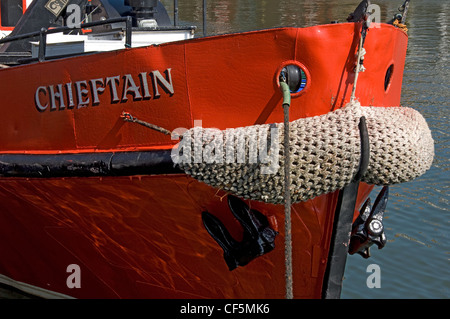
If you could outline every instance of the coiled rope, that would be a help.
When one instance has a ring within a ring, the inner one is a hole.
[[[399,28],[406,33],[408,32],[408,28],[407,28],[406,24],[401,23],[400,21],[396,19],[396,20],[393,21],[393,25]]]

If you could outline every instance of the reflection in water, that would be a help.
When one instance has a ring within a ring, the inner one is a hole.
[[[348,14],[356,8],[358,1],[350,0],[331,1],[327,0],[318,0],[314,1],[300,0],[295,1],[291,0],[272,1],[266,0],[261,1],[247,0],[207,0],[207,33],[210,35],[286,26],[303,27],[327,23],[334,21],[345,22]],[[202,24],[203,0],[178,1],[180,25],[198,25],[198,35],[203,34]],[[380,6],[382,21],[388,21],[396,11],[401,1],[382,0],[371,2]],[[163,0],[169,14],[173,15],[173,0]]]
[[[449,163],[448,102],[450,98],[449,78],[449,27],[450,2],[446,0],[412,0],[408,13],[409,43],[403,83],[402,104],[416,109],[422,113],[427,120],[435,140],[435,160],[431,169],[428,173],[412,182],[391,187],[391,197],[387,208],[385,225],[389,244],[381,251],[372,248],[372,257],[365,261],[357,255],[349,256],[347,265],[342,298],[450,298],[450,275],[449,270],[450,252],[449,241]],[[358,4],[359,0],[320,0],[314,1],[298,0],[262,1],[246,0],[207,0],[207,31],[208,35],[277,27],[282,26],[297,26],[301,27],[325,23],[336,20],[343,23]],[[202,36],[202,0],[188,1],[180,0],[179,5],[180,24],[198,25],[197,34]],[[373,0],[372,3],[380,6],[382,22],[390,20],[404,0]],[[381,269],[381,288],[369,289],[366,284],[367,275],[366,268],[371,263],[377,263]],[[170,14],[173,12],[173,0],[163,0]]]

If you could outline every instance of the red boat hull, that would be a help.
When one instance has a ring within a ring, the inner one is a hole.
[[[147,47],[74,57],[0,70],[0,94],[4,111],[0,120],[0,155],[44,155],[134,152],[171,149],[178,141],[137,124],[124,122],[120,115],[125,111],[139,118],[170,130],[193,127],[195,120],[201,120],[203,127],[228,128],[283,121],[282,98],[277,81],[279,70],[288,63],[300,64],[309,79],[306,88],[291,100],[291,120],[327,113],[349,102],[354,76],[355,56],[361,24],[345,23],[306,28],[285,28],[218,36]],[[15,175],[12,169],[0,179],[0,273],[6,278],[77,298],[283,298],[285,294],[283,206],[247,201],[250,206],[262,212],[279,232],[274,250],[242,267],[229,271],[223,259],[223,252],[202,225],[201,212],[208,211],[218,217],[238,241],[242,236],[242,227],[230,212],[223,193],[182,174],[141,174],[134,176],[48,177],[44,178]],[[294,298],[321,298],[338,195],[336,191],[292,206]],[[362,105],[399,106],[407,39],[404,32],[390,25],[375,25],[368,33],[366,41],[365,73],[360,74],[356,95]],[[67,267],[73,264],[80,266],[81,288],[69,288]],[[356,208],[364,202],[372,188],[361,183]],[[386,71],[394,65],[389,85],[385,88]]]

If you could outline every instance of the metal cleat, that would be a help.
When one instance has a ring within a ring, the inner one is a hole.
[[[349,254],[352,255],[356,253],[360,254],[363,258],[370,258],[370,247],[374,244],[376,244],[379,250],[384,247],[386,243],[386,238],[382,221],[384,212],[387,204],[389,190],[388,186],[384,186],[378,195],[372,208],[370,198],[365,202],[361,209],[360,214],[353,224],[349,248]]]

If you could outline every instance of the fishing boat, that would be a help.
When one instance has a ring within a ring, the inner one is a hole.
[[[209,36],[195,36],[196,27],[179,26],[176,0],[173,20],[159,1],[113,0],[1,0],[1,25],[11,29],[9,35],[0,40],[0,250],[0,284],[30,295],[47,298],[249,298],[339,298],[348,253],[370,257],[370,246],[381,248],[387,243],[383,228],[383,214],[387,204],[389,185],[412,180],[429,170],[434,154],[432,136],[421,114],[400,104],[402,81],[408,38],[405,25],[408,0],[390,23],[375,21],[370,1],[363,0],[345,22],[301,28],[287,27]],[[9,22],[4,22],[17,11],[17,3],[24,9]],[[383,185],[378,194],[372,194],[376,185]]]

